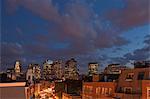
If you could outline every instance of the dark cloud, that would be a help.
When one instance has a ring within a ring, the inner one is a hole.
[[[109,48],[115,46],[120,46],[125,45],[129,43],[129,41],[128,41],[122,37],[118,36],[114,36],[112,35],[111,37],[111,34],[108,34],[104,33],[106,34],[101,34],[95,42],[97,47],[98,46],[100,48]]]
[[[14,56],[18,56],[22,54],[23,53],[23,49],[21,45],[17,43],[9,43],[3,42],[1,45],[1,51],[3,52],[2,55],[3,56],[10,56],[10,57]]]
[[[35,14],[41,17],[42,18],[49,20],[54,20],[59,18],[59,15],[57,10],[52,4],[51,0],[43,0],[45,1],[41,0],[7,0],[7,5],[9,9],[7,9],[14,12],[18,10],[20,6],[21,6],[29,10]]]
[[[42,56],[48,54],[46,55],[50,55],[50,51],[51,52],[47,46],[40,44],[30,44],[25,46],[25,50],[26,50],[29,56]]]
[[[89,8],[86,4],[76,3],[66,6],[64,14],[65,15],[60,15],[62,14],[58,13],[58,9],[57,9],[53,6],[51,2],[43,1],[45,3],[41,3],[35,4],[38,2],[32,0],[30,1],[27,0],[26,3],[21,3],[20,5],[24,6],[28,9],[42,17],[44,19],[51,21],[53,20],[55,24],[55,27],[52,28],[48,27],[49,29],[49,35],[42,34],[40,35],[35,36],[36,40],[43,44],[42,46],[45,45],[45,42],[49,47],[51,43],[52,45],[50,38],[53,39],[55,38],[56,41],[60,41],[62,42],[66,40],[67,39],[70,44],[68,48],[65,49],[67,50],[62,50],[61,53],[56,51],[51,51],[53,52],[52,54],[56,53],[56,55],[65,55],[65,56],[69,54],[72,55],[80,54],[84,54],[90,51],[101,48],[110,48],[114,46],[120,46],[128,44],[128,41],[122,37],[119,36],[119,33],[112,33],[112,31],[111,30],[107,31],[102,30],[99,26],[95,25],[100,29],[96,30],[95,31],[95,27],[92,24],[91,18],[94,18],[94,14],[93,10]],[[40,47],[40,53],[45,50],[44,49],[50,50],[48,51],[43,52],[49,54],[51,53],[50,48],[44,48],[39,46],[39,48],[34,47],[30,46],[30,48],[37,49],[38,51]],[[54,17],[50,17],[49,15],[46,15],[46,17],[44,17],[48,12],[49,14]],[[39,7],[37,6],[42,6],[41,8],[37,8]],[[34,4],[32,4],[34,1],[36,3]],[[32,2],[31,4],[29,4],[27,3]],[[44,8],[42,8],[43,7],[44,5]]]
[[[14,64],[16,60],[21,60],[23,68],[26,68],[27,66],[27,64],[34,62],[41,64],[42,62],[48,58],[51,58],[52,53],[50,53],[51,51],[45,47],[44,46],[36,45],[28,46],[30,45],[26,46],[24,44],[24,46],[18,43],[10,43],[2,42],[0,48],[1,46],[0,50],[1,48],[1,59],[0,64],[1,62],[1,68],[0,68],[1,70],[5,70],[9,67],[13,67]]]
[[[1,65],[2,69],[5,69],[11,65],[15,64],[14,63],[14,60],[18,60],[19,59],[24,60],[23,57],[24,51],[22,47],[23,46],[17,43],[10,43],[2,42],[1,45],[1,49],[0,47],[1,51]]]
[[[16,26],[16,31],[20,37],[21,36],[23,35],[23,32],[21,28],[17,27]]]
[[[135,50],[133,53],[128,53],[125,55],[124,56],[126,59],[131,60],[137,60],[137,61],[141,60],[145,60],[150,59],[150,42],[149,44],[150,40],[150,35],[148,35],[146,36],[144,41],[145,45],[143,48]]]
[[[114,58],[109,58],[108,64],[109,62],[109,64],[116,63],[123,65],[125,65],[131,61],[123,57],[112,57]]]
[[[147,60],[149,58],[150,54],[149,55],[150,47],[143,47],[145,48],[135,50],[133,53],[128,53],[125,55],[123,56],[127,58],[126,59],[130,60],[134,60],[138,61],[143,60]]]
[[[115,53],[119,52],[117,51],[122,51],[123,49],[119,47],[115,47],[117,48],[114,48],[112,52]]]
[[[18,9],[24,8],[31,12],[38,17],[39,17],[48,23],[45,28],[48,32],[47,34],[43,33],[38,33],[35,35],[29,37],[25,36],[24,32],[21,28],[17,27],[16,32],[23,37],[28,37],[26,41],[31,40],[31,43],[27,44],[22,44],[19,48],[18,44],[12,43],[14,44],[2,44],[2,53],[3,51],[2,58],[7,60],[1,63],[5,64],[9,61],[20,58],[24,57],[28,60],[33,61],[50,57],[72,57],[80,55],[84,55],[84,57],[79,58],[85,62],[92,59],[105,61],[109,57],[104,57],[101,55],[93,55],[88,53],[93,52],[99,49],[111,48],[116,47],[120,47],[129,43],[129,41],[124,38],[118,30],[123,28],[126,29],[139,25],[144,24],[148,22],[148,17],[147,8],[148,1],[144,0],[138,2],[135,0],[127,0],[127,6],[119,11],[115,9],[114,11],[108,13],[108,19],[103,16],[99,16],[95,13],[91,7],[85,3],[76,2],[72,4],[67,4],[64,8],[63,13],[59,11],[57,7],[53,3],[51,0],[7,0],[7,7],[9,11],[13,13],[17,13]],[[111,59],[117,61],[128,62],[126,61],[122,61],[123,59],[128,60],[138,59],[139,55],[143,59],[147,57],[148,48],[146,45],[144,48],[136,50],[132,53],[128,53],[122,58],[117,58]],[[68,42],[69,44],[62,49],[52,48],[54,47],[56,43],[62,42],[60,43]],[[29,24],[28,26],[30,31],[30,29],[37,30],[43,26],[35,24]],[[149,43],[146,40],[145,43]]]
[[[107,34],[103,33],[103,30],[99,30],[98,33],[95,31],[93,26],[92,25],[91,18],[92,18],[94,14],[92,10],[85,4],[77,3],[70,5],[66,6],[65,11],[66,15],[60,15],[60,13],[58,13],[58,9],[53,5],[51,1],[47,0],[41,1],[43,0],[21,0],[23,1],[15,0],[7,0],[8,6],[8,8],[13,9],[15,9],[13,11],[17,10],[21,6],[27,9],[32,12],[32,13],[37,15],[44,19],[48,20],[49,21],[54,21],[55,24],[56,22],[56,27],[58,28],[54,28],[49,30],[51,35],[55,34],[52,32],[57,32],[57,36],[56,39],[60,39],[62,41],[66,39],[69,39],[71,44],[67,51],[62,51],[62,53],[67,53],[72,55],[79,54],[85,52],[91,51],[92,49],[112,47],[113,46],[119,46],[125,44],[126,44],[126,40],[125,40],[117,35],[110,35],[104,36]],[[50,48],[41,46],[37,44],[38,45],[29,45],[29,49],[30,47],[32,52],[33,49],[33,53],[39,54],[45,53],[49,54],[51,53]],[[44,42],[42,43],[48,42],[49,38],[47,35],[42,34],[40,35],[35,36],[35,39],[41,43]],[[19,28],[15,28],[18,33],[20,33],[22,32]],[[98,36],[97,38],[97,34],[99,34]],[[46,48],[46,52],[45,50]]]
[[[150,35],[146,35],[145,38],[144,43],[148,46],[150,46]]]
[[[119,27],[124,30],[127,29],[132,28],[136,26],[140,26],[141,25],[150,23],[149,16],[149,2],[150,4],[149,0],[126,0],[126,6],[122,9],[114,9],[110,12],[108,12],[108,19],[110,19],[113,23],[114,24]]]
[[[111,61],[116,62],[118,62],[122,64],[125,64],[131,61],[136,61],[149,60],[150,58],[150,42],[149,44],[150,40],[150,35],[147,35],[145,38],[144,42],[142,43],[146,45],[142,48],[138,49],[137,49],[132,52],[126,54],[122,57],[109,58],[111,59]]]
[[[36,37],[34,38],[37,42],[41,43],[45,43],[49,41],[49,39],[50,39],[48,35],[44,34],[40,34],[33,37]]]

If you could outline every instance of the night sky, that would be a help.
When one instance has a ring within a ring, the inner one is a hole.
[[[123,65],[130,65],[133,61],[142,60],[150,60],[150,22],[148,13],[150,4],[149,0],[1,0],[1,53],[1,70],[5,70],[9,67],[13,67],[15,60],[21,60],[23,67],[27,67],[29,63],[37,63],[41,64],[47,59],[54,60],[58,59],[67,60],[73,57],[78,61],[78,66],[81,72],[86,72],[88,62],[92,62],[97,61],[100,65],[100,69],[104,68],[107,64],[112,63],[119,63]]]

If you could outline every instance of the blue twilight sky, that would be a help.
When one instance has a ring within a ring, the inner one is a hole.
[[[14,65],[15,60],[21,60],[23,67],[27,67],[28,63],[37,63],[42,64],[44,60],[49,59],[53,60],[60,59],[64,60],[64,61],[73,57],[78,61],[78,66],[81,72],[86,72],[88,62],[98,62],[100,65],[100,69],[111,63],[119,63],[123,65],[128,64],[131,62],[139,60],[150,60],[150,21],[148,11],[149,13],[149,0],[1,0],[1,64],[2,70],[7,70],[5,69]]]

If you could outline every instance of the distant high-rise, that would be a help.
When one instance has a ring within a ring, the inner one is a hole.
[[[60,60],[56,61],[54,61],[53,64],[53,69],[55,74],[55,78],[58,79],[62,79],[63,73],[63,62]]]
[[[36,80],[42,79],[41,78],[41,70],[39,64],[33,64],[33,72]]]
[[[37,64],[30,64],[27,70],[26,76],[26,80],[28,80],[28,83],[34,83],[32,82],[37,81],[41,79],[41,70],[39,65]]]
[[[64,69],[65,73],[64,71],[64,76],[66,79],[70,79],[77,80],[79,79],[79,75],[77,67],[77,61],[73,58],[69,60],[68,60],[65,65],[65,71]]]
[[[99,64],[96,62],[92,62],[88,64],[88,72],[89,76],[91,76],[95,74],[98,74],[98,68]]]
[[[54,75],[53,68],[53,61],[49,60],[46,60],[43,65],[43,78],[46,80],[52,79]]]
[[[43,65],[43,77],[45,80],[56,79],[62,79],[63,71],[63,62],[60,60],[56,61],[46,60]]]

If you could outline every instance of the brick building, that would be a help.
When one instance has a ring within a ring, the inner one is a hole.
[[[126,92],[126,87],[130,87],[131,90],[129,90],[131,91],[126,93],[130,93],[137,93],[137,94],[142,92],[141,88],[142,84],[141,86],[142,82],[142,80],[150,79],[149,78],[149,68],[136,68],[134,69],[130,69],[123,72],[120,76],[118,82],[118,87],[117,91],[120,92]]]
[[[105,98],[109,99],[110,98],[111,99],[112,96],[115,91],[116,87],[116,83],[114,82],[84,82],[83,84],[82,99],[103,99],[103,98],[107,99]]]
[[[97,80],[98,78],[101,79],[103,78],[103,76],[99,77],[97,75],[94,77],[93,78],[93,82],[83,82],[82,97],[84,99],[110,99],[114,98],[119,99],[150,99],[150,70],[149,72],[150,68],[149,67],[143,68],[138,68],[123,70],[118,79],[114,80]],[[116,76],[113,76],[110,78],[115,77],[116,79]],[[109,78],[104,76],[104,78]]]
[[[7,83],[9,82],[5,83],[0,83],[0,99],[29,99],[27,95],[27,89],[26,82],[15,82]]]
[[[75,94],[71,94],[63,93],[62,95],[62,99],[82,99],[81,96]]]
[[[148,80],[143,80],[142,83],[142,99],[150,99],[150,81]]]

